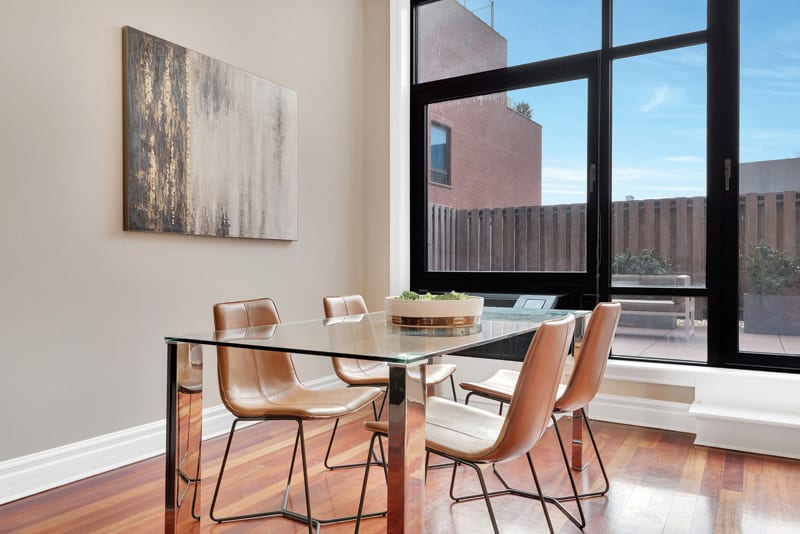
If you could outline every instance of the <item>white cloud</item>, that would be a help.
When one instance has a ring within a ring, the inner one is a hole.
[[[640,107],[640,111],[644,113],[648,113],[666,104],[680,100],[685,91],[673,88],[664,82],[654,89],[648,101]]]
[[[646,113],[653,110],[667,102],[669,94],[669,88],[665,83],[655,89],[649,101],[640,107],[640,111]]]

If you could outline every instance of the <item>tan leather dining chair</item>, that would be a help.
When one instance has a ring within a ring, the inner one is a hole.
[[[494,532],[499,532],[490,497],[501,493],[488,491],[479,465],[507,462],[526,455],[538,496],[544,495],[529,452],[543,435],[554,406],[557,390],[573,335],[575,324],[574,316],[568,315],[563,318],[543,323],[534,336],[526,354],[507,414],[503,417],[477,408],[437,397],[429,398],[426,403],[426,451],[446,457],[455,462],[451,483],[450,497],[457,501],[472,499],[477,496],[454,497],[453,490],[457,466],[463,464],[472,467],[477,474],[482,492],[479,496],[485,500]],[[379,436],[388,436],[388,423],[381,421],[365,423],[366,428],[373,433],[371,444]],[[359,515],[362,509],[369,472],[366,468],[359,507]],[[554,531],[544,497],[541,502],[549,530]],[[564,511],[559,503],[550,501]],[[360,519],[356,524],[357,533],[360,525]],[[513,493],[505,490],[502,494]]]
[[[604,374],[621,313],[621,305],[617,303],[599,303],[594,309],[590,317],[580,349],[576,354],[575,362],[571,376],[567,384],[559,386],[558,396],[554,406],[553,421],[557,436],[563,452],[564,444],[556,420],[556,415],[567,414],[580,411],[591,441],[604,481],[604,486],[602,490],[578,494],[582,498],[604,495],[610,487],[609,480],[586,413],[585,408],[596,396]],[[470,396],[476,395],[500,402],[501,406],[512,399],[514,388],[518,380],[519,372],[508,370],[499,370],[493,376],[482,382],[467,382],[459,385],[469,392],[464,403],[469,403]],[[571,500],[572,496],[558,497],[559,500]],[[568,469],[570,479],[573,471]]]
[[[389,382],[389,366],[384,362],[337,357],[333,357],[332,362],[334,370],[338,378],[350,386],[370,386],[386,388]],[[366,314],[368,310],[362,296],[358,294],[341,296],[328,296],[323,298],[323,307],[326,318]],[[454,400],[457,399],[453,375],[457,365],[443,363],[426,365],[426,386],[430,387],[449,379]],[[364,465],[360,463],[334,466],[328,465],[329,457],[339,421],[337,419],[330,438],[324,465],[330,469],[354,467]],[[373,402],[374,415],[376,420],[380,418],[385,400],[385,393],[379,410]]]
[[[320,524],[352,520],[355,516],[326,519],[312,517],[303,428],[303,421],[337,418],[357,411],[375,400],[382,393],[378,387],[343,388],[316,390],[305,387],[297,377],[291,356],[286,352],[264,351],[219,346],[218,351],[218,379],[220,395],[225,406],[235,417],[231,427],[211,505],[211,518],[218,522],[276,516],[281,516],[308,524],[309,534],[315,526],[318,532]],[[297,422],[297,429],[289,474],[281,508],[269,511],[224,517],[219,517],[214,513],[236,426],[243,421],[263,421],[267,420],[285,420]],[[214,322],[216,330],[242,329],[259,326],[274,325],[281,322],[273,300],[267,298],[222,303],[214,305]],[[287,503],[298,446],[300,450],[307,513],[303,514],[287,509]],[[371,516],[386,514],[382,512]]]

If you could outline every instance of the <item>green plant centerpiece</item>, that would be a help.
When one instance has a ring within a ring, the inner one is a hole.
[[[763,241],[750,247],[749,251],[743,258],[747,290],[743,296],[743,307],[744,329],[745,333],[788,335],[800,335],[800,258],[791,255]]]
[[[385,302],[385,309],[387,320],[390,324],[406,327],[445,328],[466,327],[473,326],[479,323],[483,308],[483,298],[454,291],[441,294],[426,293],[422,294],[411,291],[404,291],[398,296],[386,297]]]

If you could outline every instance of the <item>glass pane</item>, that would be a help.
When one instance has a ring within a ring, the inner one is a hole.
[[[760,353],[800,354],[800,193],[800,105],[800,70],[797,65],[800,58],[800,13],[795,2],[787,0],[742,0],[740,40],[741,52],[739,207],[739,250],[741,259],[739,267],[740,325],[739,350]]]
[[[681,285],[706,286],[706,61],[705,46],[696,46],[619,60],[613,63],[612,203],[612,285],[621,285],[619,275],[671,275],[672,282],[666,278],[643,278],[639,285],[648,286]]]
[[[559,271],[586,272],[586,258],[587,80],[582,80],[535,87],[433,104],[428,107],[428,117],[432,125],[449,129],[450,185],[446,187],[428,181],[428,269],[434,271]],[[437,137],[432,131],[429,165],[434,166]]]
[[[706,29],[707,23],[707,0],[613,0],[613,41],[615,46],[697,31]]]
[[[635,357],[647,359],[662,359],[701,362],[707,362],[707,321],[697,317],[706,317],[707,299],[703,298],[676,296],[612,295],[612,300],[622,303],[622,313],[616,335],[612,345],[612,355],[619,356]]]
[[[601,0],[571,0],[567,2],[533,2],[529,0],[442,0],[417,7],[418,33],[418,81],[423,82],[521,64],[600,49],[601,11]]]

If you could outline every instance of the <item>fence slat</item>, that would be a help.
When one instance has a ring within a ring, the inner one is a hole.
[[[774,247],[778,247],[780,242],[779,235],[779,229],[777,223],[777,193],[765,193],[762,207],[764,235],[763,240],[767,242]]]
[[[674,252],[671,259],[674,268],[676,272],[688,272],[691,264],[690,259],[690,249],[688,245],[688,237],[689,233],[688,228],[689,215],[688,210],[688,200],[685,196],[674,200],[675,208],[675,229],[671,239],[674,244],[673,248]]]
[[[797,207],[797,201],[798,197],[797,192],[791,191],[787,191],[783,193],[783,209],[782,226],[784,230],[784,237],[782,247],[789,255],[796,255],[798,250],[797,239],[797,216],[798,212]]]
[[[706,197],[693,197],[691,204],[692,208],[691,221],[691,234],[688,238],[692,245],[692,258],[690,270],[692,274],[692,280],[700,284],[706,285],[706,275],[705,271],[706,261],[706,245],[707,241],[706,224]]]
[[[514,210],[514,225],[516,230],[515,234],[514,245],[515,250],[513,271],[528,271],[528,265],[527,260],[528,258],[528,247],[527,249],[528,238],[527,234],[528,228],[528,220],[527,216],[528,208],[515,207]]]
[[[631,250],[641,250],[640,227],[640,215],[639,211],[640,202],[636,201],[637,202],[627,201],[625,205],[628,218],[627,226],[628,238],[627,248]]]
[[[526,215],[528,222],[528,246],[527,263],[529,271],[535,271],[537,272],[542,270],[541,257],[541,237],[540,235],[542,211],[541,207],[530,207],[526,209]]]
[[[495,208],[489,212],[491,220],[492,236],[491,252],[489,264],[489,270],[495,271],[499,271],[503,269],[503,221],[502,208]]]
[[[503,208],[501,213],[503,225],[502,230],[503,248],[501,269],[504,271],[513,271],[515,262],[514,259],[516,253],[514,245],[515,241],[515,225],[514,208]]]
[[[492,264],[492,210],[488,208],[483,208],[478,211],[478,249],[477,265],[479,271],[487,271],[491,270]]]

